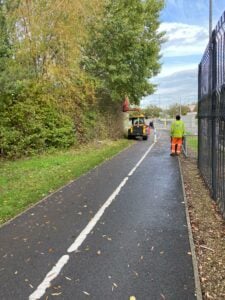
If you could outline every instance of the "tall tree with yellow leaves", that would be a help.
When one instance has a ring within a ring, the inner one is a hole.
[[[87,1],[51,0],[26,0],[22,1],[12,0],[4,0],[5,15],[8,24],[12,54],[8,70],[11,70],[10,78],[12,83],[10,89],[7,90],[9,98],[9,104],[2,113],[2,118],[8,120],[2,138],[3,152],[7,153],[13,148],[18,153],[25,151],[52,146],[67,146],[74,143],[74,138],[78,139],[85,134],[83,127],[85,120],[85,111],[94,100],[94,88],[92,82],[80,66],[82,54],[81,48],[88,36],[85,29],[87,20],[98,14],[101,10],[101,1],[95,0],[91,2]],[[16,147],[11,147],[12,143]]]

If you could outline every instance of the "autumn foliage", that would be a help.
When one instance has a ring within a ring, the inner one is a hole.
[[[157,33],[159,13],[163,3],[155,0],[148,1],[132,0],[130,5],[124,5],[124,1],[118,0],[81,0],[38,0],[1,0],[0,5],[0,150],[2,156],[17,157],[46,149],[50,147],[68,147],[76,143],[82,143],[97,138],[115,138],[121,135],[122,120],[121,115],[121,108],[125,94],[130,97],[131,102],[137,103],[144,94],[153,92],[154,88],[147,80],[159,71],[160,66],[158,62],[160,46],[162,35]]]

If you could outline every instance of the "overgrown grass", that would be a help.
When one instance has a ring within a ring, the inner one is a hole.
[[[85,173],[105,160],[110,158],[132,143],[132,142],[125,140],[111,141],[105,141],[101,143],[89,145],[79,150],[75,149],[54,152],[16,161],[0,161],[0,167],[1,174],[0,179],[0,224],[8,220],[24,210],[61,186]]]

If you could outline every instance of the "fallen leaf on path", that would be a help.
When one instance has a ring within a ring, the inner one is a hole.
[[[64,277],[68,280],[71,281],[72,279],[68,277]]]
[[[61,287],[59,284],[58,286],[54,286],[53,289],[57,290],[62,288]]]
[[[27,263],[32,259],[30,257],[26,259],[25,262]]]
[[[89,293],[85,291],[83,291],[84,294],[90,296],[90,293]]]
[[[60,293],[53,293],[50,295],[54,296],[58,296],[62,294],[62,292],[58,292]]]
[[[135,271],[133,269],[133,272],[138,278],[139,274]]]

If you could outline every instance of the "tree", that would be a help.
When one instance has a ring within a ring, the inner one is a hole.
[[[143,109],[144,114],[148,117],[151,118],[158,118],[160,116],[160,112],[162,112],[162,109],[159,107],[155,105],[149,105],[147,108]]]
[[[90,103],[94,103],[94,86],[84,70],[80,66],[82,53],[81,46],[88,37],[87,30],[85,30],[86,20],[91,18],[101,10],[101,1],[97,0],[90,1],[84,0],[65,1],[57,0],[26,0],[22,1],[14,0],[0,0],[0,27],[0,66],[1,70],[0,77],[0,122],[0,137],[1,153],[11,156],[25,154],[35,151],[39,151],[48,147],[66,147],[72,144],[86,133],[85,126],[85,115]],[[10,51],[7,55],[8,47]]]
[[[186,115],[189,111],[190,113],[190,109],[188,105],[181,105],[177,103],[175,104],[173,104],[168,108],[167,113],[168,113],[170,117],[174,118],[176,115],[181,113],[181,115]]]
[[[7,64],[10,57],[10,46],[8,32],[7,23],[5,15],[5,6],[1,0],[0,1],[0,96],[4,89],[4,85],[6,78],[5,73],[7,69]]]
[[[124,97],[128,96],[131,102],[138,105],[141,97],[153,93],[155,86],[149,82],[150,78],[158,73],[160,69],[159,57],[160,45],[163,40],[163,34],[158,32],[159,22],[159,13],[163,6],[163,1],[155,0],[131,0],[128,2],[121,0],[115,0],[106,2],[103,19],[96,24],[91,24],[91,30],[90,34],[92,37],[91,41],[86,45],[85,52],[86,57],[83,61],[84,68],[98,81],[99,86],[99,90],[110,96],[115,101],[121,102]]]
[[[107,136],[112,131],[113,122],[119,124],[122,99],[127,95],[133,103],[138,104],[141,97],[154,91],[154,86],[148,80],[159,71],[160,65],[158,60],[162,34],[158,33],[159,21],[159,13],[163,5],[163,0],[132,0],[128,2],[120,0],[25,0],[0,0],[0,131],[0,143],[3,154],[19,155],[51,147],[62,147],[70,145],[75,141],[83,142],[94,137],[97,131],[98,137]],[[119,130],[116,126],[114,132],[118,135]],[[110,128],[108,125],[110,119]]]

